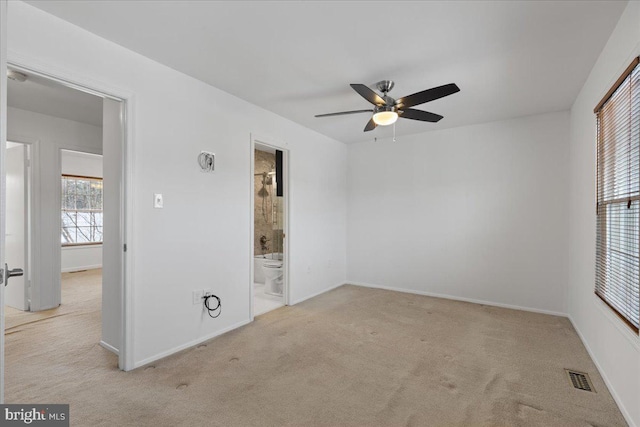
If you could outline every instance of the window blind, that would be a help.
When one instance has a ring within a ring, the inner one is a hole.
[[[639,59],[637,57],[594,110],[597,116],[597,229],[596,252],[596,274],[595,293],[612,309],[637,333],[640,325],[639,303],[640,263],[639,239],[640,235],[640,72]]]

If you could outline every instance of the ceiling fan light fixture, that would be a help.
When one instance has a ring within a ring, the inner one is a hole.
[[[379,126],[385,126],[390,125],[396,122],[398,118],[398,114],[394,107],[380,107],[376,109],[376,110],[373,116],[373,121]]]

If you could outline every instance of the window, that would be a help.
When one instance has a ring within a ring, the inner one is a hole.
[[[97,244],[102,243],[103,229],[103,183],[101,178],[62,175],[62,181],[61,242],[63,246]]]
[[[639,59],[637,57],[594,110],[597,116],[597,191],[596,294],[626,322],[637,334],[640,322],[639,308],[640,258],[639,248],[640,226],[640,72]]]

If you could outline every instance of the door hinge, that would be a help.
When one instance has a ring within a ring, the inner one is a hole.
[[[123,247],[123,251],[126,252],[127,252],[127,244],[124,244]]]

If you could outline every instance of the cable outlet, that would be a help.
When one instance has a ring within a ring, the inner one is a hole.
[[[202,290],[194,290],[192,294],[193,301],[193,305],[195,305],[202,304],[202,300],[204,291]]]
[[[154,208],[163,208],[163,195],[159,193],[154,193]]]

